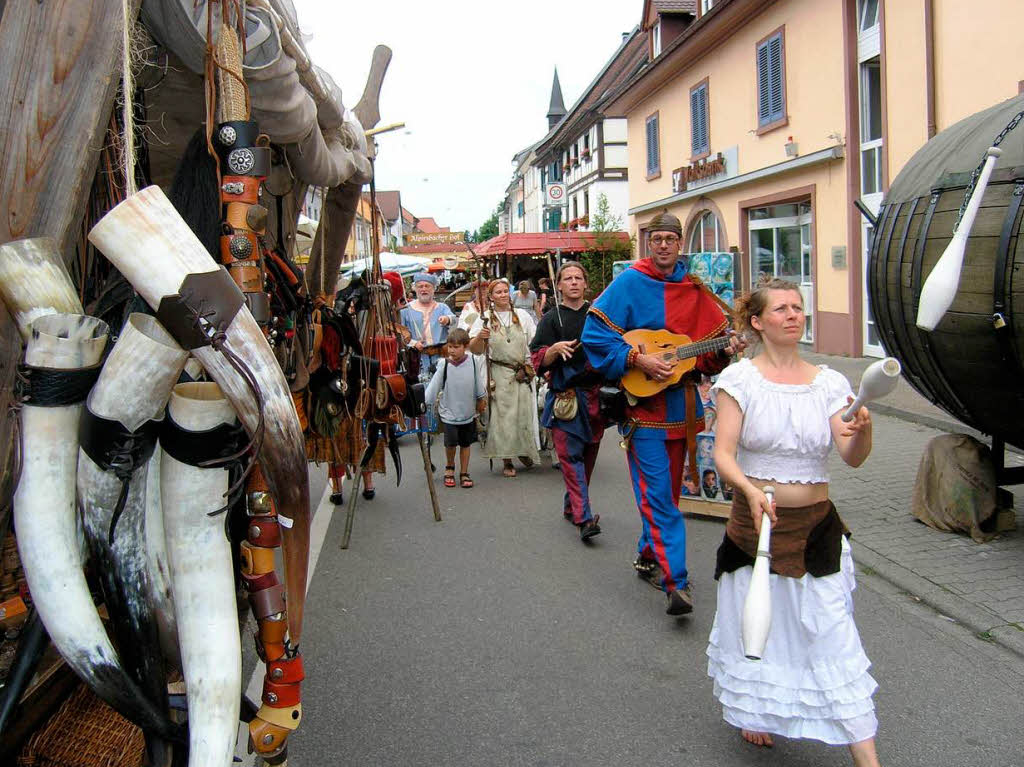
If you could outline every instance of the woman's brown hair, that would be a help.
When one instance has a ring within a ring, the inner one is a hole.
[[[762,275],[752,290],[743,293],[734,301],[734,316],[736,325],[735,329],[738,333],[745,334],[755,339],[760,337],[760,333],[751,325],[751,318],[760,315],[766,308],[770,290],[794,291],[801,295],[799,285],[789,280]]]

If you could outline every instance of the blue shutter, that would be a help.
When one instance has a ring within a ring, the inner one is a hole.
[[[782,33],[775,35],[758,46],[757,53],[758,85],[758,125],[763,125],[783,119],[785,115],[784,102],[783,61]]]
[[[652,175],[658,172],[660,168],[659,158],[658,135],[658,122],[657,117],[653,116],[646,121],[646,143],[647,175]]]
[[[707,85],[702,85],[691,92],[691,138],[692,154],[697,155],[709,152],[709,138],[707,92]]]

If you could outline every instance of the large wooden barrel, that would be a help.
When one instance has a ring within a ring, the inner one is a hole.
[[[947,245],[972,172],[1012,117],[1024,109],[1023,95],[976,114],[948,128],[923,146],[894,180],[882,204],[867,267],[867,282],[873,318],[887,353],[900,359],[906,379],[918,392],[966,424],[1024,448],[1024,238],[1020,238],[1024,208],[1024,123],[1007,135],[970,236],[958,292],[952,307],[932,333],[915,326],[921,286]],[[993,316],[998,314],[1005,324],[1001,327]]]

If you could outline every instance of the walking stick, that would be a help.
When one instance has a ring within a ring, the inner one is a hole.
[[[431,469],[431,461],[428,447],[426,437],[421,428],[417,428],[417,436],[423,460],[425,474],[427,481],[434,518],[436,522],[442,521],[434,481],[433,473]],[[418,426],[421,426],[425,417],[417,418]]]
[[[353,478],[350,490],[350,495],[348,500],[344,530],[340,547],[343,550],[348,549],[350,541],[356,506],[362,474],[357,465]]]
[[[486,324],[486,313],[483,304],[483,299],[480,293],[480,284],[483,280],[482,273],[482,263],[470,244],[464,243],[476,262],[477,266],[476,276],[476,285],[474,291],[474,301],[479,302],[477,307],[482,321]],[[490,429],[491,409],[491,367],[489,342],[485,340],[485,390],[487,398],[487,428]],[[493,471],[493,459],[489,459],[489,471]]]

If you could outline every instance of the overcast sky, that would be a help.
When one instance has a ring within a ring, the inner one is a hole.
[[[293,0],[309,52],[315,63],[330,73],[342,90],[346,107],[354,107],[362,92],[375,45],[387,44],[394,52],[381,94],[381,125],[404,121],[407,129],[378,137],[377,189],[400,189],[404,206],[418,217],[434,217],[439,224],[457,230],[478,229],[498,204],[511,177],[513,154],[544,137],[553,70],[557,67],[567,110],[621,44],[621,35],[640,23],[642,0],[609,0],[602,2],[543,0],[440,0],[371,0],[355,3],[332,0]]]

